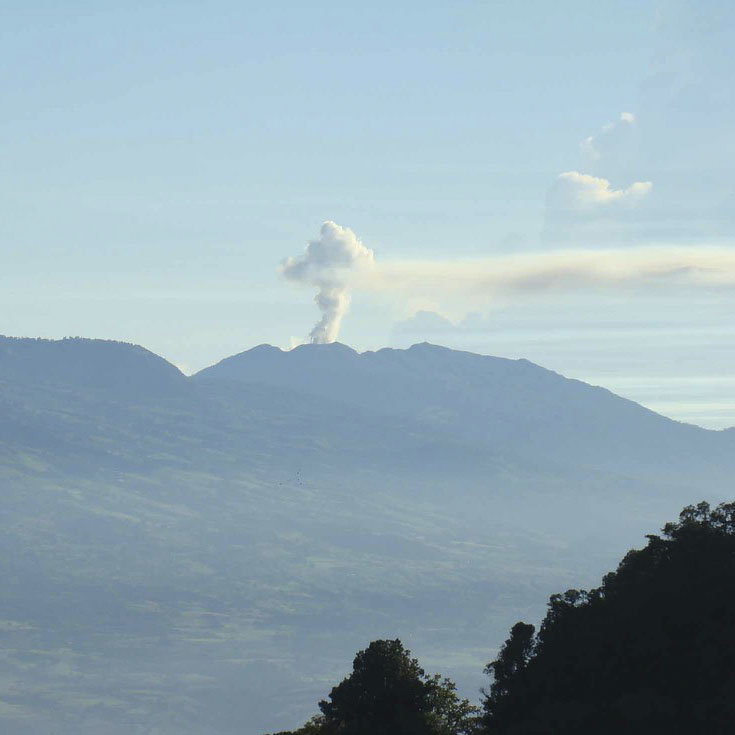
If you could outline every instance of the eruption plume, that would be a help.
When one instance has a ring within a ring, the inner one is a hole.
[[[307,284],[317,288],[315,301],[323,316],[310,332],[310,343],[320,344],[333,342],[337,339],[342,319],[349,306],[349,277],[357,271],[369,269],[374,265],[374,254],[372,250],[364,246],[351,229],[342,227],[330,220],[322,224],[319,238],[309,241],[303,255],[286,259],[282,267],[282,274],[288,279],[298,283]]]

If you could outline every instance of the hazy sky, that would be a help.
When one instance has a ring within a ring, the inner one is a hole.
[[[424,340],[501,356],[524,357],[571,376],[599,383],[665,413],[715,427],[735,424],[735,3],[631,0],[630,2],[4,2],[0,10],[0,332],[11,335],[108,337],[141,343],[190,371],[264,341],[288,348],[352,298],[338,338],[360,350]],[[314,252],[340,257],[340,231],[356,253],[336,283]],[[325,251],[321,224],[328,219],[348,230],[340,230]]]

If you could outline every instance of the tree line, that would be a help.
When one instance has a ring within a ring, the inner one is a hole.
[[[318,704],[319,714],[298,730],[274,735],[617,735],[697,734],[720,735],[735,733],[735,502],[712,507],[705,502],[684,508],[677,522],[665,525],[660,535],[649,535],[644,549],[630,551],[596,590],[568,590],[550,597],[547,613],[538,630],[531,624],[516,622],[497,656],[484,670],[491,678],[478,707],[459,697],[451,680],[426,673],[399,640],[377,640],[355,656],[352,672]]]

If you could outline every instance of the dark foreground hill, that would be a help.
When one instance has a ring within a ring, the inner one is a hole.
[[[137,346],[86,340],[0,340],[0,485],[3,507],[0,540],[0,730],[19,735],[254,733],[303,721],[326,682],[340,674],[344,659],[371,638],[399,635],[414,642],[414,651],[454,677],[467,697],[483,682],[479,673],[512,620],[539,613],[539,602],[551,592],[597,575],[637,537],[707,487],[724,499],[735,460],[733,432],[712,432],[670,421],[602,389],[571,381],[527,362],[483,357],[427,345],[360,355],[341,345],[303,347],[288,353],[261,347],[188,379],[170,364]]]

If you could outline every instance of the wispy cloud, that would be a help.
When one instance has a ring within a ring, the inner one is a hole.
[[[735,247],[689,247],[660,246],[586,251],[574,250],[506,255],[471,260],[427,261],[418,260],[385,262],[376,265],[372,272],[355,276],[352,287],[371,291],[396,292],[414,295],[430,294],[434,296],[463,294],[490,298],[500,293],[579,289],[589,287],[611,287],[641,284],[685,284],[693,286],[735,286]]]
[[[621,112],[617,121],[606,123],[598,132],[583,139],[579,144],[580,152],[587,162],[593,162],[599,160],[603,155],[604,151],[610,144],[626,127],[634,124],[636,119],[634,113],[630,112]]]
[[[649,181],[638,181],[623,189],[614,189],[608,180],[603,178],[581,173],[577,171],[568,171],[560,174],[550,191],[547,204],[551,208],[562,212],[579,213],[588,213],[602,212],[614,208],[635,206],[651,191],[653,184]]]

